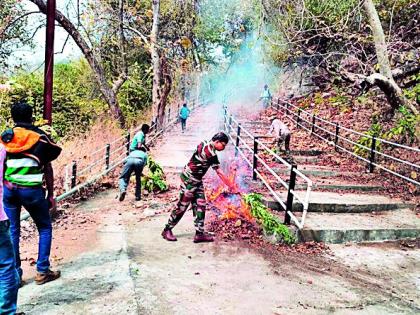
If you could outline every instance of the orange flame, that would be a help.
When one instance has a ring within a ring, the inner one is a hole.
[[[226,220],[239,218],[243,219],[247,221],[253,221],[253,218],[251,214],[250,209],[246,203],[242,199],[242,195],[237,195],[238,199],[228,197],[222,193],[226,192],[226,188],[224,184],[220,184],[219,186],[212,191],[208,193],[207,199],[217,208],[223,212],[220,217],[221,220]],[[231,164],[227,178],[228,182],[232,184],[228,186],[232,189],[233,187],[237,191],[236,177],[237,173],[238,167],[235,162]]]

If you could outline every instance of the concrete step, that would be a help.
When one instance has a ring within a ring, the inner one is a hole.
[[[416,238],[420,238],[420,220],[411,209],[400,209],[392,212],[386,211],[382,211],[371,214],[366,213],[350,214],[324,213],[308,213],[304,227],[300,232],[300,241],[313,241],[329,243],[364,242],[373,242]]]
[[[306,168],[301,168],[298,164],[298,170],[300,170],[303,174],[308,176],[323,177],[336,177],[344,175],[348,175],[350,176],[354,175],[358,175],[358,173],[348,172],[343,172],[335,170],[333,170],[325,168],[308,168],[306,165]],[[286,174],[290,174],[290,170],[283,168],[281,168],[273,167],[273,169],[276,173],[280,175],[281,174],[285,175]]]
[[[384,189],[384,187],[379,185],[363,185],[351,183],[345,183],[330,181],[329,181],[325,183],[314,183],[313,186],[313,190],[318,190],[339,191],[343,191],[341,190],[348,191],[346,190],[354,191],[369,192],[380,191]],[[305,190],[307,189],[307,185],[305,184],[297,184],[295,188],[298,190]]]
[[[381,211],[393,211],[413,206],[412,204],[403,202],[397,199],[392,199],[382,195],[364,194],[326,192],[312,191],[310,197],[308,212],[316,212],[321,213],[325,212],[336,213],[359,213]],[[267,194],[267,198],[265,200],[266,205],[272,209],[282,211],[284,211],[280,204]],[[302,212],[303,207],[296,199],[293,205],[293,211]],[[304,191],[297,191],[298,196],[303,199],[306,192]],[[286,201],[287,193],[283,191],[279,194]]]
[[[293,158],[297,164],[315,163],[313,164],[315,164],[319,162],[319,158],[316,156],[295,156]]]
[[[307,158],[308,157],[315,157],[320,155],[323,154],[323,151],[319,150],[291,150],[290,153],[295,159],[300,156]],[[245,137],[247,143],[252,149],[253,147],[253,143],[247,136],[246,139]],[[247,149],[244,145],[243,145],[238,146],[242,149],[248,150]],[[281,156],[283,155],[281,154],[280,154]]]
[[[312,188],[313,191],[321,190],[324,191],[334,191],[332,192],[341,191],[345,191],[376,192],[383,191],[384,187],[377,184],[371,184],[365,185],[356,183],[348,182],[349,183],[344,182],[329,180],[324,180],[321,182],[314,182]],[[307,190],[307,184],[302,182],[302,184],[298,181],[295,187],[296,190]],[[264,189],[266,186],[260,180],[253,185],[258,185],[259,188]],[[272,184],[273,189],[283,189],[283,186],[279,183],[277,184]],[[288,182],[289,182],[288,178],[283,178]],[[248,180],[253,180],[250,176]]]

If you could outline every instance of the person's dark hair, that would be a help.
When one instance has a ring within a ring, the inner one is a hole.
[[[267,89],[268,87],[268,85],[266,83],[264,86],[264,89]]]
[[[183,106],[186,107],[187,105],[187,103],[183,103]]]
[[[143,124],[141,128],[141,131],[144,133],[148,133],[150,129],[150,126],[147,124]]]
[[[12,104],[11,113],[12,118],[15,123],[21,122],[22,123],[32,123],[32,119],[33,111],[32,107],[28,104],[24,102],[18,102],[13,105]]]
[[[212,141],[217,141],[222,142],[227,144],[229,141],[229,139],[227,135],[223,132],[219,132],[212,137]]]

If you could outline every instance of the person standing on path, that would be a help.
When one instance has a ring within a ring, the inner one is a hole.
[[[272,98],[272,96],[267,84],[266,85],[265,83],[263,92],[261,93],[260,100],[264,101],[263,102],[263,107],[264,109],[268,108],[271,102]]]
[[[183,134],[186,128],[186,123],[188,116],[189,118],[190,111],[188,107],[186,102],[184,102],[183,106],[181,108],[179,115],[181,123],[182,131]]]
[[[5,211],[11,223],[11,232],[16,262],[16,267],[21,281],[22,273],[19,249],[20,229],[20,215],[22,205],[27,210],[35,223],[39,234],[39,240],[38,257],[36,266],[37,272],[35,279],[36,284],[42,284],[60,278],[61,272],[50,270],[50,255],[52,239],[52,227],[50,215],[50,209],[55,209],[54,188],[54,178],[51,163],[60,154],[61,149],[52,142],[44,131],[32,124],[32,107],[25,103],[17,103],[12,106],[11,113],[15,127],[4,132],[1,138],[7,152],[5,165],[4,180],[4,191],[3,200]],[[45,178],[47,197],[43,184]]]
[[[193,155],[181,174],[180,197],[176,207],[172,212],[168,221],[161,235],[165,239],[169,241],[175,241],[178,239],[173,235],[172,230],[181,219],[191,203],[195,219],[194,223],[195,225],[196,233],[193,241],[196,243],[205,242],[211,242],[214,240],[212,236],[204,232],[204,227],[206,204],[203,182],[203,177],[211,166],[214,169],[224,184],[236,192],[238,190],[235,184],[229,181],[228,177],[224,174],[220,168],[220,163],[216,151],[223,151],[228,143],[228,137],[224,132],[219,132],[209,141],[204,141],[199,144]]]
[[[281,151],[282,144],[284,141],[286,154],[290,154],[290,147],[291,133],[288,127],[276,116],[272,116],[270,119],[272,123],[271,124],[269,132],[269,135],[273,135],[275,138],[275,145],[276,143],[278,153],[282,152]]]
[[[149,132],[150,130],[150,126],[147,124],[143,124],[140,131],[136,133],[130,146],[130,152],[136,150],[137,150],[143,147],[145,150],[149,150],[148,146],[146,144],[146,136]]]
[[[126,161],[122,172],[119,178],[119,201],[124,201],[125,197],[130,178],[134,171],[136,177],[135,200],[137,201],[141,200],[141,177],[143,169],[147,162],[148,157],[145,148],[141,147],[140,149],[135,150],[130,153]]]
[[[6,152],[2,144],[0,144],[0,314],[11,315],[16,313],[18,292],[20,280],[16,267],[15,256],[9,231],[10,223],[3,208],[2,197],[3,199],[3,169],[6,153]]]

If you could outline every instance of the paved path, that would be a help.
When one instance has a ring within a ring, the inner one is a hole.
[[[121,204],[115,198],[115,191],[110,190],[78,206],[77,210],[98,214],[98,224],[94,227],[96,235],[94,249],[71,258],[60,266],[63,272],[61,279],[40,287],[30,283],[21,289],[19,305],[21,310],[31,314],[202,314],[262,314],[415,314],[419,309],[420,302],[415,291],[419,290],[418,263],[420,254],[418,250],[402,251],[397,248],[371,248],[364,253],[372,259],[364,261],[360,256],[357,261],[351,260],[359,248],[340,246],[333,249],[337,256],[320,257],[291,254],[277,254],[249,249],[240,244],[219,242],[208,244],[194,244],[192,240],[194,232],[191,214],[187,214],[174,231],[180,239],[177,243],[170,243],[163,240],[160,233],[168,217],[167,211],[175,201],[149,199],[139,205],[133,204],[131,195]],[[184,135],[177,130],[168,132],[166,139],[155,147],[155,158],[165,166],[179,168],[183,166],[197,143],[204,138],[209,138],[219,127],[212,107],[198,109],[188,123],[189,130]],[[77,236],[77,229],[67,233]],[[377,261],[385,261],[389,264],[378,265]],[[178,184],[175,175],[172,184]],[[389,268],[394,272],[389,275]]]

